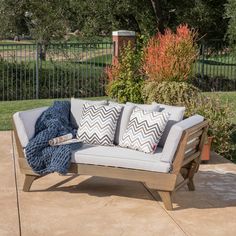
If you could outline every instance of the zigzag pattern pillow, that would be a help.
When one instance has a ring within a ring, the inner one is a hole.
[[[169,118],[170,114],[166,112],[150,112],[142,110],[139,108],[135,108],[132,114],[126,131],[123,136],[121,141],[120,146],[142,151],[146,153],[153,153],[155,150],[163,132]]]
[[[82,142],[94,144],[107,145],[112,145],[114,140],[115,132],[117,123],[122,107],[117,105],[117,106],[94,105],[91,105],[86,102],[83,106],[82,115],[77,133],[77,138]]]

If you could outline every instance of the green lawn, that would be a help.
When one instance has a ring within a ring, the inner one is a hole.
[[[193,72],[194,74],[198,73],[214,77],[217,76],[223,76],[230,79],[235,79],[236,77],[236,59],[235,54],[231,52],[231,53],[224,54],[223,55],[221,51],[216,51],[216,52],[209,55],[200,56],[200,58],[196,61],[194,65]]]
[[[104,66],[111,65],[112,61],[112,55],[110,54],[104,54],[104,55],[93,57],[92,58],[85,61],[84,62],[88,63],[94,65],[92,64],[99,66],[99,65]]]
[[[51,54],[55,55],[60,54],[66,54],[66,55],[71,57],[73,54],[84,53],[86,54],[86,57],[94,57],[94,54],[99,54],[99,52],[105,55],[106,54],[111,54],[112,52],[112,43],[108,41],[106,42],[86,43],[80,42],[76,42],[70,43],[72,42],[62,43],[58,42],[50,44],[47,48],[47,54]],[[34,54],[38,45],[35,42],[31,41],[22,41],[18,42],[10,41],[0,41],[0,52],[5,52],[5,55],[7,52],[14,51],[20,51],[22,52],[17,54],[22,54],[23,55]]]
[[[209,95],[213,95],[213,97],[215,93],[223,102],[228,102],[233,105],[234,105],[234,106],[236,110],[236,92],[208,92],[205,94]]]
[[[12,116],[15,112],[20,111],[36,108],[38,107],[49,106],[53,103],[54,100],[60,100],[58,99],[40,99],[38,100],[30,100],[14,101],[0,102],[0,130],[9,130],[13,127],[12,126],[11,122]],[[90,100],[98,100],[107,99],[107,97],[95,97],[91,98],[87,98]]]
[[[207,75],[211,77],[220,77],[222,76],[231,79],[235,79],[236,77],[236,66],[235,64],[231,64],[223,63],[223,62],[218,64],[217,61],[211,62],[213,61],[207,60],[205,60],[204,63],[201,61],[197,61],[194,65],[192,74],[202,74]]]
[[[11,44],[15,45],[18,44],[16,45],[25,44],[33,44],[36,42],[33,40],[23,40],[19,41],[9,40],[0,40],[0,45],[13,45]]]

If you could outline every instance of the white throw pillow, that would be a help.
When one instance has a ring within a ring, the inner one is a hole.
[[[120,105],[123,107],[121,111],[120,117],[119,117],[115,134],[114,144],[116,145],[120,144],[120,143],[129,123],[130,117],[135,107],[138,107],[144,110],[149,111],[159,111],[159,105],[155,104],[139,104],[128,102],[125,104],[120,104],[115,102],[109,101],[109,105]]]
[[[83,106],[82,115],[77,133],[77,137],[79,141],[87,143],[105,145],[113,145],[116,127],[117,123],[122,107],[118,105],[116,106],[95,105],[91,105],[86,102]]]
[[[166,112],[154,112],[146,111],[136,107],[132,112],[128,126],[122,138],[120,145],[122,147],[126,147],[137,150],[142,151],[146,153],[152,153],[155,151],[162,134],[168,121],[170,114]]]

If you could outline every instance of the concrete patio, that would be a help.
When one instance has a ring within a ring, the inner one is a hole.
[[[37,180],[33,184],[31,193],[22,192],[23,176],[19,172],[17,160],[13,154],[17,155],[16,150],[13,150],[11,132],[0,132],[0,171],[1,175],[0,182],[0,236],[18,236],[65,235],[69,236],[74,235],[103,235],[113,236],[120,235],[126,236],[139,235],[194,235],[210,236],[223,235],[232,236],[236,235],[236,165],[213,154],[210,164],[202,165],[195,179],[196,191],[190,192],[185,188],[180,189],[174,196],[174,211],[166,211],[158,195],[147,190],[142,183],[136,182],[85,176],[60,176],[56,173]]]

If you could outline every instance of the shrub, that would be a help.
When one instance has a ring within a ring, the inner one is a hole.
[[[231,120],[232,116],[233,116],[231,107],[227,104],[222,104],[217,96],[212,97],[208,97],[200,92],[197,88],[190,84],[183,82],[164,82],[160,83],[155,81],[150,81],[152,82],[145,83],[143,91],[143,97],[145,102],[150,102],[155,101],[161,103],[172,105],[177,105],[186,107],[185,115],[188,117],[195,114],[199,114],[205,117],[209,122],[209,128],[208,135],[213,137],[213,148],[216,152],[225,156],[226,157],[232,158],[231,153],[236,148],[232,141],[232,136],[234,129]]]
[[[214,76],[204,75],[204,77],[203,78],[200,74],[196,74],[195,76],[191,78],[191,82],[194,86],[198,87],[201,91],[235,91],[236,85],[236,81],[235,79],[231,79],[225,76]]]
[[[196,31],[189,29],[187,25],[180,25],[177,29],[175,34],[170,29],[166,29],[164,34],[159,33],[148,41],[147,45],[144,50],[144,59],[143,68],[147,76],[150,80],[163,81],[167,80],[170,81],[182,81],[187,79],[191,72],[193,62],[196,58],[197,54],[197,50],[196,39],[197,35]]]
[[[192,85],[185,82],[174,82],[176,81],[171,82],[163,81],[165,82],[151,81],[146,81],[142,92],[143,98],[145,102],[150,103],[154,101],[158,101],[158,103],[162,103],[172,105],[186,106],[187,103],[191,103],[191,100],[199,95],[200,90]]]
[[[231,106],[228,104],[223,104],[220,100],[216,95],[209,97],[201,93],[197,98],[193,99],[190,104],[188,104],[187,110],[186,114],[189,116],[197,113],[205,117],[209,121],[209,125],[208,136],[213,136],[213,149],[218,153],[227,157],[232,158],[231,154],[235,148],[231,137],[234,131],[232,120],[233,115]]]
[[[108,79],[108,83],[106,91],[109,97],[116,99],[119,102],[124,103],[128,101],[138,103],[142,103],[143,101],[141,93],[142,89],[143,82],[143,78],[142,73],[140,69],[142,60],[142,50],[138,50],[133,48],[130,42],[122,51],[119,60],[115,60],[112,66],[106,68],[105,73]]]

